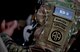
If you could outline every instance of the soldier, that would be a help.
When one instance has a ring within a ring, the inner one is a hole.
[[[9,19],[24,19],[27,18],[28,15],[30,14],[33,14],[35,12],[35,8],[38,10],[39,9],[40,4],[37,5],[37,6],[35,6],[36,5],[36,2],[34,2],[34,0],[28,0],[27,2],[24,3],[24,4],[21,3],[20,2],[18,2],[19,4],[18,5],[15,3],[15,5],[13,6],[14,1],[13,3],[10,3],[10,4],[6,2],[7,4],[4,7],[1,7],[1,11],[0,12],[1,12],[1,15],[3,15],[3,16],[0,16],[0,20],[2,20],[2,18],[5,18],[9,20]],[[9,52],[31,52],[34,51],[34,52],[44,52],[44,50],[42,48],[38,48],[36,49],[36,47],[33,46],[33,47],[30,47],[28,48],[28,47],[23,47],[23,46],[20,46],[16,44],[11,37],[15,29],[17,28],[17,25],[18,25],[17,21],[10,21],[10,22],[5,22],[5,20],[1,23],[1,30],[2,30],[2,33],[0,33],[0,36],[3,41]],[[24,10],[24,11],[21,11],[21,10]],[[37,1],[37,0],[35,0],[35,1]],[[6,10],[5,10],[6,7]],[[39,2],[40,0],[38,2]],[[25,5],[27,5],[25,6]],[[17,6],[15,7],[15,6]],[[1,18],[1,17],[3,17]],[[23,17],[21,18],[21,17]],[[22,2],[22,1],[21,1]],[[9,4],[9,5],[8,4]],[[10,6],[9,6],[10,5]],[[4,14],[4,15],[3,14]],[[17,15],[17,16],[16,16]],[[15,16],[16,16],[16,17]]]
[[[35,46],[37,47],[33,46],[28,48],[26,47],[20,46],[15,43],[14,42],[11,38],[10,35],[11,37],[14,31],[17,27],[18,24],[16,20],[8,22],[7,24],[4,19],[3,22],[1,24],[2,34],[1,32],[0,36],[5,44],[5,45],[7,48],[9,52],[45,52],[42,48]]]

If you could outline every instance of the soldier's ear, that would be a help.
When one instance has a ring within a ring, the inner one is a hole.
[[[18,24],[18,23],[15,19],[14,22],[13,20],[10,28],[14,29],[17,28]]]

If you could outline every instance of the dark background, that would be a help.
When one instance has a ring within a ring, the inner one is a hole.
[[[9,19],[23,19],[28,18],[26,17],[30,14],[33,14],[35,9],[38,4],[37,5],[37,0],[28,0],[24,1],[1,1],[0,4],[0,18]]]

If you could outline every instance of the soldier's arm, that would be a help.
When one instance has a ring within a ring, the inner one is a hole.
[[[20,46],[15,43],[14,42],[6,33],[1,33],[0,35],[3,41],[7,48],[9,52],[28,52],[30,50],[25,48],[21,46]]]

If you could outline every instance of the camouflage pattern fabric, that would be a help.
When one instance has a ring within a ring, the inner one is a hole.
[[[7,48],[8,50],[8,52],[28,52],[29,49],[23,48],[25,47],[20,46],[15,43],[14,42],[6,33],[1,33],[0,35]]]
[[[8,50],[8,52],[45,52],[47,51],[41,48],[41,47],[34,45],[35,46],[30,46],[29,48],[22,46],[20,46],[15,43],[14,42],[7,34],[3,32],[3,33],[0,34],[0,36],[2,39]]]

